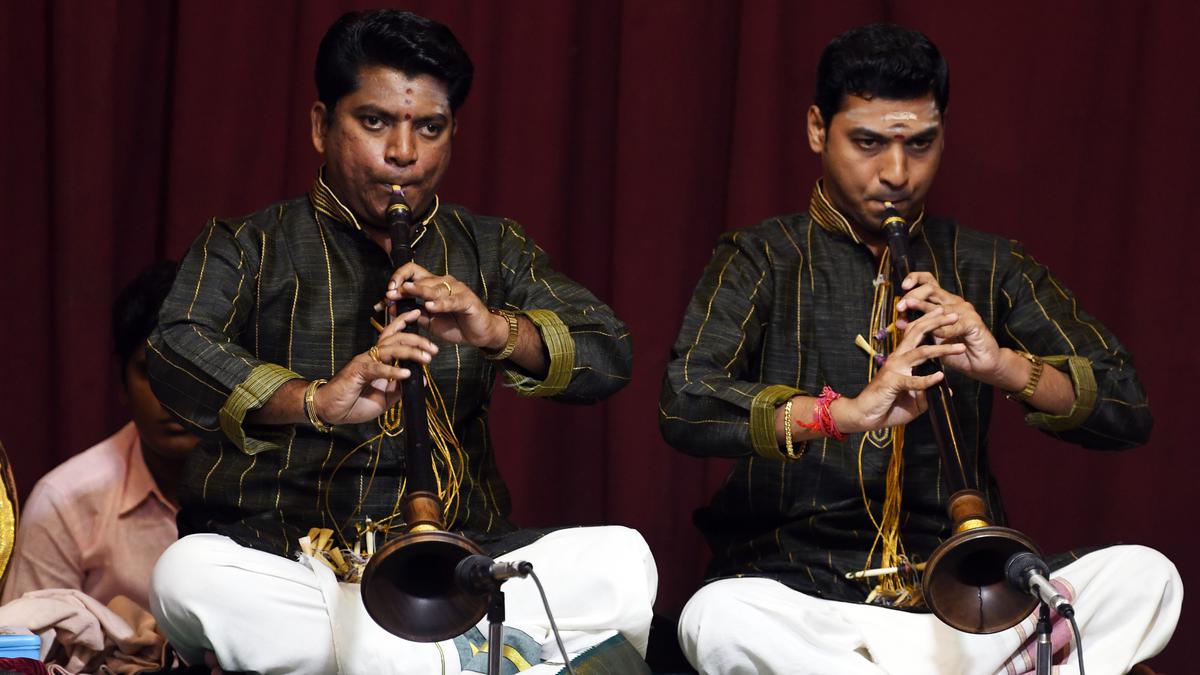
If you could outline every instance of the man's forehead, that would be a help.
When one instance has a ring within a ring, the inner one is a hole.
[[[896,128],[926,128],[939,125],[941,121],[941,116],[932,94],[912,99],[889,99],[877,97],[867,98],[855,95],[845,95],[841,111],[837,112],[856,126],[887,129]]]
[[[418,99],[422,99],[426,102],[448,107],[449,95],[447,84],[432,75],[421,73],[410,73],[384,65],[363,65],[359,70],[357,91],[371,90],[375,93],[390,97],[400,97],[400,102],[411,105]]]

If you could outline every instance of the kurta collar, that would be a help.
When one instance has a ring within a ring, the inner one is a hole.
[[[140,436],[134,428],[126,456],[126,472],[119,505],[118,516],[124,516],[133,511],[148,499],[154,498],[173,512],[175,508],[162,494],[152,476],[145,462],[142,447]],[[128,427],[136,427],[131,421]]]
[[[317,211],[337,221],[351,226],[360,231],[364,230],[355,215],[337,196],[324,180],[324,165],[319,170],[312,189],[309,194],[310,202]],[[424,216],[418,223],[415,236],[410,244],[414,245],[423,237],[428,225],[436,215],[440,206],[440,200],[435,193],[435,201]]]
[[[809,209],[810,217],[821,227],[829,232],[841,234],[850,238],[856,243],[863,243],[849,222],[832,204],[824,194],[822,180],[818,180],[812,192]],[[923,208],[917,218],[910,224],[909,235],[914,236],[920,232],[923,222],[925,212]]]

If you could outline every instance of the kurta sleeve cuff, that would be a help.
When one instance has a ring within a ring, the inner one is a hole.
[[[1064,415],[1055,415],[1039,411],[1029,412],[1025,417],[1025,422],[1032,427],[1054,432],[1063,432],[1081,426],[1091,414],[1097,401],[1097,386],[1090,359],[1080,356],[1069,356],[1062,355],[1041,357],[1047,364],[1064,371],[1064,365],[1072,381],[1075,394],[1075,401],[1070,411]]]
[[[540,381],[514,370],[505,368],[505,380],[521,395],[539,397],[551,397],[563,392],[570,383],[575,363],[575,343],[566,325],[552,310],[532,309],[516,312],[527,317],[538,329],[549,358],[549,363],[546,376]]]
[[[281,366],[273,364],[263,364],[254,368],[246,379],[234,388],[219,412],[219,421],[221,429],[234,444],[248,454],[253,454],[277,447],[276,443],[247,436],[244,427],[246,413],[265,404],[284,383],[293,379],[300,379],[300,375]]]
[[[776,408],[788,400],[805,393],[794,388],[782,385],[771,385],[762,389],[753,399],[751,403],[749,427],[751,444],[757,454],[766,458],[785,461],[788,459],[780,447],[776,437],[775,426]],[[806,448],[807,441],[797,441],[792,444],[798,455]]]

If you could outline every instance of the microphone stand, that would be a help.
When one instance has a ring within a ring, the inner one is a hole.
[[[488,675],[501,675],[501,656],[503,648],[503,623],[505,619],[505,605],[504,594],[501,588],[502,581],[496,581],[490,593],[487,616],[489,622],[488,641]]]
[[[532,564],[523,561],[512,565],[506,563],[499,565],[492,559],[483,555],[471,555],[459,562],[454,573],[456,585],[472,595],[488,595],[487,617],[489,622],[488,631],[488,675],[501,675],[500,661],[503,650],[503,625],[505,618],[505,600],[501,585],[509,578],[515,576],[524,577],[532,572]],[[500,565],[508,568],[498,570]]]
[[[1050,617],[1050,607],[1044,602],[1039,602],[1039,617],[1036,627],[1036,675],[1051,675],[1052,644],[1051,639],[1052,631]]]

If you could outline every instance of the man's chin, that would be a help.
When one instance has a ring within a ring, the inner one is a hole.
[[[359,222],[366,230],[381,233],[388,233],[390,229],[389,225],[385,222],[374,220],[370,220],[360,217]]]
[[[872,231],[876,231],[881,229],[884,216],[884,209],[881,204],[877,209],[875,204],[870,204],[865,208],[855,212],[853,218],[855,226],[861,230]]]

